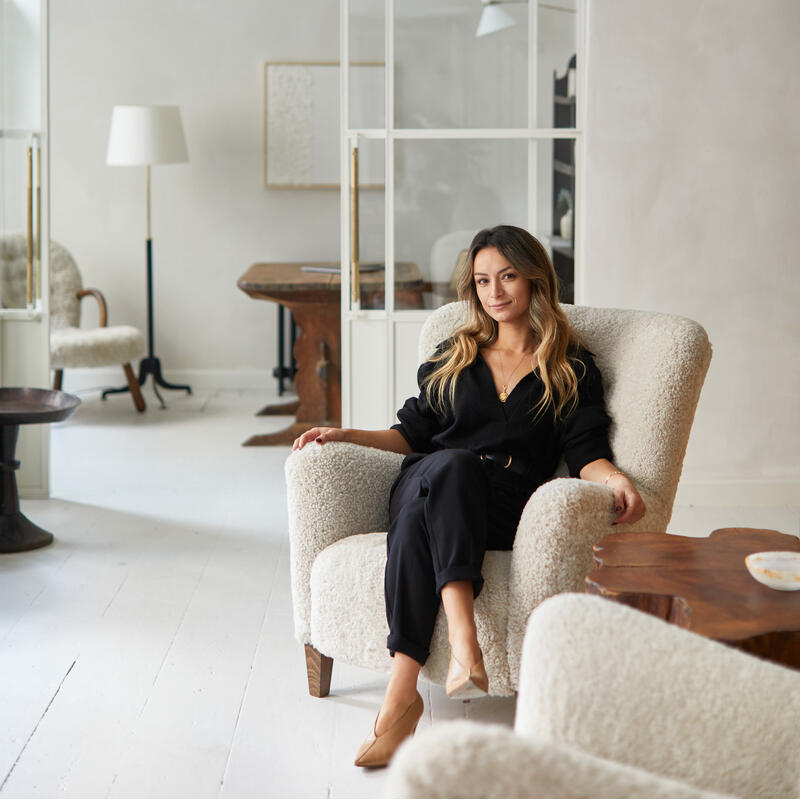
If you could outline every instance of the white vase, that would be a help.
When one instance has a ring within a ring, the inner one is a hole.
[[[572,235],[573,215],[572,209],[570,209],[560,218],[560,230],[561,236],[565,239],[571,239]]]

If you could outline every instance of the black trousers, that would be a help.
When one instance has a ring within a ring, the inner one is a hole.
[[[428,454],[411,454],[403,461],[401,472],[391,490],[385,585],[386,609],[390,632],[386,643],[392,656],[399,651],[424,664],[427,659],[443,586],[450,581],[472,580],[475,598],[480,593],[483,583],[481,568],[486,549],[511,550],[522,510],[533,489],[518,476],[505,470],[494,461],[483,460],[469,450],[451,449]]]

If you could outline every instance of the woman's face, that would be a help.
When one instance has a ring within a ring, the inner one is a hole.
[[[521,276],[496,247],[486,247],[479,251],[474,259],[473,277],[479,301],[487,314],[498,323],[516,322],[523,317],[527,320],[531,294],[530,281]]]

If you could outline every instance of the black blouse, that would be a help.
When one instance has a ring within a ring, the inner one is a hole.
[[[555,423],[549,410],[535,418],[534,409],[543,391],[543,385],[537,369],[524,376],[515,386],[504,404],[499,400],[490,368],[479,353],[473,363],[463,370],[457,381],[454,407],[439,415],[428,404],[424,390],[416,397],[409,398],[398,412],[399,423],[391,427],[401,433],[415,453],[427,453],[450,448],[466,449],[476,453],[485,452],[507,454],[528,465],[523,479],[531,491],[552,477],[563,454],[572,477],[579,477],[580,470],[591,461],[602,458],[614,460],[607,438],[610,419],[605,410],[601,375],[590,353],[582,348],[576,355],[586,368],[576,365],[578,379],[578,404],[568,416]],[[421,389],[423,380],[436,366],[428,360],[419,367],[418,382]]]

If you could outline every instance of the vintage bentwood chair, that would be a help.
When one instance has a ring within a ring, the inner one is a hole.
[[[107,325],[108,315],[106,300],[98,289],[84,289],[78,267],[70,253],[60,243],[50,240],[50,345],[51,367],[54,371],[54,389],[61,389],[64,368],[86,367],[121,366],[126,376],[135,407],[140,412],[145,411],[145,403],[130,363],[143,355],[145,350],[144,336],[137,328],[126,325]],[[26,290],[27,252],[27,239],[23,234],[5,236],[0,242],[0,253],[2,302],[4,307],[24,307]],[[80,328],[81,299],[93,296],[99,304],[99,326],[94,328]]]

